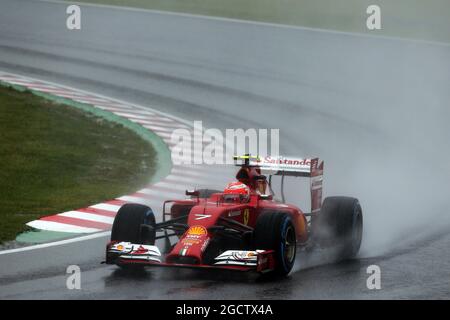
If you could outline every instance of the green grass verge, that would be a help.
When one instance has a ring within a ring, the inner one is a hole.
[[[25,230],[25,223],[43,216],[83,207],[132,192],[145,185],[155,172],[156,165],[155,161],[156,151],[149,142],[139,138],[137,134],[121,125],[72,107],[53,102],[28,92],[20,92],[10,88],[0,86],[0,223],[0,242],[14,239],[17,234]]]
[[[81,2],[85,2],[135,7],[150,9],[189,13],[286,24],[353,32],[428,40],[433,41],[450,42],[450,1],[446,0],[77,0]],[[382,30],[370,31],[366,29],[366,8],[371,4],[380,5],[382,12]]]

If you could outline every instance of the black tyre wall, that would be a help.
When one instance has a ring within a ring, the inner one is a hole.
[[[276,266],[275,273],[282,275],[287,275],[291,270],[295,262],[295,253],[292,261],[287,261],[284,252],[282,244],[283,240],[283,234],[289,226],[296,234],[292,219],[288,213],[278,212],[262,212],[257,220],[254,231],[253,245],[255,249],[274,250],[275,252]],[[294,241],[295,243],[295,236]]]
[[[349,197],[329,197],[324,200],[320,213],[312,219],[312,235],[315,242],[323,247],[336,247],[338,250],[338,259],[344,259],[353,258],[358,253],[362,238],[362,226],[363,222],[362,211],[359,201],[357,199]]]
[[[143,239],[141,239],[141,225],[146,225],[152,227],[155,225],[155,219],[154,214],[151,208],[147,206],[139,204],[124,204],[119,210],[114,220],[111,235],[111,241],[121,241],[135,243],[143,243]],[[154,238],[152,243],[154,245]]]

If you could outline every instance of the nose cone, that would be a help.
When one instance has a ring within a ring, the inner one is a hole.
[[[210,237],[207,228],[201,225],[194,225],[189,228],[181,238],[167,257],[167,263],[194,264],[202,264],[202,255],[209,243]]]

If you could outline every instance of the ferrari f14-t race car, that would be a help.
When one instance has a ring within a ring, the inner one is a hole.
[[[111,240],[106,247],[106,263],[123,267],[136,266],[153,266],[226,269],[243,271],[270,272],[281,275],[287,275],[293,267],[298,250],[307,250],[334,247],[340,260],[354,257],[358,253],[362,237],[363,224],[362,209],[357,199],[348,197],[328,197],[322,202],[323,163],[317,158],[308,159],[257,157],[246,155],[234,157],[239,169],[236,176],[237,181],[229,184],[224,191],[210,190],[206,189],[186,191],[188,199],[176,200],[168,200],[163,203],[162,222],[156,222],[154,213],[150,207],[140,204],[126,204],[121,207],[116,216],[112,227]],[[310,212],[304,212],[296,206],[284,203],[283,183],[286,176],[310,178],[310,190],[311,208]],[[275,174],[281,176],[281,200],[277,200],[272,189],[272,178]],[[158,248],[154,242],[159,239],[163,239],[163,249]]]

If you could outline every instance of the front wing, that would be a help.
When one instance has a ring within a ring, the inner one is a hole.
[[[273,270],[275,266],[274,261],[274,250],[258,250],[252,251],[230,250],[224,252],[215,258],[214,264],[197,264],[177,263],[165,262],[165,258],[156,246],[150,245],[133,244],[128,242],[122,242],[107,245],[107,258],[106,263],[110,264],[125,265],[140,265],[160,267],[195,268],[196,269],[216,269],[238,271],[254,271],[262,273],[268,272]]]

